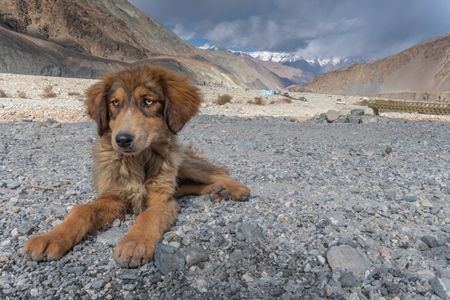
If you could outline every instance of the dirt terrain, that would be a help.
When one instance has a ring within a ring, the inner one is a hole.
[[[37,120],[45,121],[51,119],[61,122],[72,122],[88,120],[83,103],[85,90],[96,80],[84,79],[40,76],[8,74],[0,74],[0,121]],[[262,96],[263,105],[256,105],[248,102],[255,102],[255,97],[260,97],[260,90],[248,90],[239,88],[231,89],[216,87],[200,87],[204,97],[200,114],[213,115],[238,116],[242,117],[257,116],[292,117],[301,120],[309,119],[318,114],[323,113],[331,109],[339,111],[345,114],[356,108],[365,109],[367,113],[372,113],[371,109],[360,105],[363,100],[368,99],[355,96],[340,96],[336,95],[293,92],[287,98],[283,95]],[[409,114],[390,113],[386,116],[413,119],[450,120],[449,116],[436,116]],[[218,105],[214,104],[218,96],[228,94],[232,96],[231,102],[224,105]],[[336,103],[338,99],[344,100],[345,104]],[[308,101],[299,101],[299,97],[305,97]],[[50,94],[44,90],[51,88]]]

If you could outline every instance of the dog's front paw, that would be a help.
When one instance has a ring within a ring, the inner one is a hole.
[[[141,266],[149,262],[153,258],[155,246],[156,243],[146,242],[144,238],[140,237],[132,237],[127,235],[122,239],[116,247],[113,253],[113,257],[120,267],[125,268],[136,268]]]
[[[229,186],[228,187],[230,194],[231,199],[234,201],[247,201],[250,197],[250,190],[246,185],[236,182]]]
[[[223,186],[218,184],[219,185],[215,185],[211,190],[209,194],[210,201],[214,203],[217,203],[222,201],[223,200],[227,201],[228,199],[229,201],[229,191],[227,187]]]
[[[38,261],[51,261],[60,259],[70,248],[70,244],[62,238],[49,233],[47,233],[42,235],[33,237],[28,240],[24,247],[23,252],[24,256],[31,260]]]

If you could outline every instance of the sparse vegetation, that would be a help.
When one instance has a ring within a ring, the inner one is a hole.
[[[7,97],[7,95],[5,91],[1,89],[0,90],[0,97],[3,98]]]
[[[23,99],[27,97],[26,93],[23,91],[18,91],[18,96],[19,98],[23,98]]]
[[[48,85],[44,87],[43,92],[41,95],[43,98],[49,98],[56,97],[56,93],[53,91],[53,87],[52,85]]]
[[[78,92],[68,92],[68,96],[78,96],[81,94]]]
[[[369,105],[369,101],[365,99],[361,99],[360,101],[354,103],[354,105],[364,106],[368,106]]]
[[[292,103],[292,99],[286,97],[282,99],[281,102],[282,103],[284,103],[288,104]]]
[[[216,104],[219,105],[223,105],[230,102],[231,101],[233,97],[231,95],[227,94],[222,94],[224,95],[220,95],[217,97]]]
[[[258,105],[264,105],[264,102],[263,97],[259,96],[258,96],[254,98],[253,104]]]

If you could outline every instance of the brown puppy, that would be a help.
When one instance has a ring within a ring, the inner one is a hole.
[[[129,232],[116,246],[113,257],[121,267],[139,267],[152,259],[156,243],[162,239],[163,234],[176,221],[178,205],[174,198],[190,194],[209,194],[213,203],[222,200],[222,196],[228,193],[232,200],[239,201],[248,199],[249,193],[248,187],[232,179],[225,168],[214,166],[207,162],[195,151],[180,145],[176,135],[188,120],[197,113],[201,98],[198,89],[189,83],[186,78],[164,68],[146,65],[128,67],[102,76],[100,81],[88,89],[86,103],[88,114],[97,122],[99,138],[93,152],[94,162],[93,173],[95,187],[99,197],[96,201],[74,207],[62,223],[49,232],[31,238],[26,244],[23,251],[25,256],[32,260],[39,261],[57,260],[72,247],[81,241],[86,234],[108,225],[117,218],[121,218],[129,211],[139,214]]]

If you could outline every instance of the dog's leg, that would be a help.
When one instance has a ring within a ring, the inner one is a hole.
[[[171,187],[162,185],[153,184],[147,188],[149,197],[147,209],[137,216],[135,222],[127,234],[119,243],[114,250],[113,257],[120,266],[126,268],[137,268],[153,259],[155,244],[162,239],[164,232],[166,232],[176,220],[178,215],[178,203],[173,199],[174,183]]]
[[[217,202],[227,198],[228,194],[233,201],[243,201],[248,199],[250,194],[250,189],[246,186],[230,177],[228,171],[224,168],[212,165],[191,149],[187,149],[185,157],[179,169],[178,178],[181,183],[174,196],[179,197],[191,194],[197,195],[210,194],[210,198],[212,202]]]
[[[63,221],[52,230],[39,236],[31,237],[24,246],[23,253],[28,259],[38,261],[48,261],[57,260],[72,247],[79,243],[86,234],[94,231],[99,228],[109,224],[117,218],[123,218],[126,208],[126,204],[118,199],[113,197],[104,197],[90,203],[84,204],[74,207]]]

